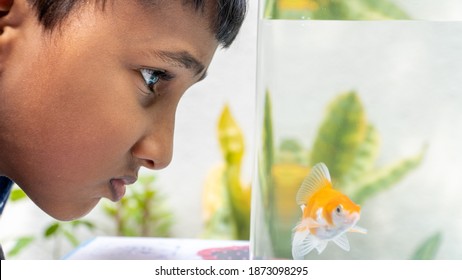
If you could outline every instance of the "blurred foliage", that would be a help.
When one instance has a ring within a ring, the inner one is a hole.
[[[377,194],[392,187],[420,164],[426,151],[425,146],[417,154],[396,161],[384,166],[377,166],[376,161],[378,157],[380,148],[380,137],[373,124],[368,123],[365,110],[356,91],[351,91],[339,95],[327,106],[325,115],[319,127],[311,149],[305,149],[297,139],[284,139],[276,151],[268,143],[274,143],[273,136],[272,120],[270,107],[266,104],[263,121],[262,143],[259,175],[263,206],[266,212],[265,216],[272,243],[272,249],[275,256],[291,258],[290,246],[280,240],[290,240],[293,226],[299,219],[300,211],[295,202],[296,193],[306,175],[309,173],[310,167],[319,162],[324,162],[329,168],[334,187],[345,193],[354,201],[360,204]],[[265,103],[271,104],[270,94],[266,92]]]
[[[245,150],[243,133],[233,117],[227,104],[223,110],[219,118],[217,128],[218,138],[223,158],[223,163],[213,168],[210,172],[206,179],[203,193],[204,213],[204,228],[203,237],[207,238],[248,240],[250,229],[250,185],[244,185],[241,181],[241,172],[242,160]]]
[[[399,160],[383,167],[375,167],[380,147],[380,137],[374,126],[367,122],[365,110],[356,92],[352,91],[340,95],[331,102],[327,108],[325,117],[320,126],[312,148],[309,162],[311,166],[319,162],[323,162],[328,166],[334,186],[350,196],[353,201],[360,204],[370,197],[392,186],[420,164],[425,153],[426,146],[416,155]]]
[[[435,257],[440,246],[442,241],[442,234],[441,232],[437,232],[428,238],[420,245],[418,247],[411,259],[416,260],[428,260],[435,259]]]
[[[141,176],[135,184],[127,188],[126,195],[121,199],[119,203],[104,203],[103,208],[108,217],[116,224],[116,235],[121,236],[131,236],[148,237],[152,236],[161,237],[167,237],[171,236],[171,228],[173,224],[173,215],[166,204],[166,198],[163,196],[155,185],[156,178],[153,174]]]
[[[166,205],[165,198],[159,192],[154,184],[156,178],[152,175],[146,175],[139,178],[138,182],[127,188],[127,193],[119,203],[105,202],[99,204],[107,215],[108,220],[115,225],[115,232],[103,227],[104,221],[95,222],[85,218],[67,222],[57,221],[53,220],[47,224],[40,234],[15,237],[14,245],[6,254],[9,259],[17,256],[35,243],[39,243],[42,248],[45,240],[52,240],[51,244],[52,258],[56,259],[63,256],[66,247],[76,248],[83,240],[81,240],[83,233],[89,234],[95,236],[98,232],[103,235],[138,236],[150,236],[165,237],[170,236],[171,228],[173,221],[172,214]],[[10,202],[26,201],[28,198],[24,192],[16,186],[12,191],[9,198]]]
[[[269,19],[303,19],[326,20],[386,20],[397,19],[402,20],[409,19],[409,16],[400,8],[390,0],[267,0],[264,13],[264,18]]]
[[[15,239],[13,247],[5,254],[10,258],[17,256],[34,243],[44,242],[44,240],[49,240],[53,241],[51,250],[53,259],[61,257],[64,252],[61,250],[65,242],[72,247],[76,247],[81,243],[76,232],[84,230],[91,232],[95,231],[95,224],[89,220],[81,219],[69,222],[63,222],[55,221],[48,223],[39,235],[30,235],[20,236]],[[24,201],[29,199],[25,193],[19,188],[15,186],[10,194],[9,201],[13,203]]]

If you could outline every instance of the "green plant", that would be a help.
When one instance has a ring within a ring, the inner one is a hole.
[[[145,175],[140,177],[137,183],[127,188],[126,194],[119,203],[107,203],[103,204],[104,211],[110,219],[115,225],[116,230],[115,235],[122,236],[148,236],[167,237],[171,236],[171,229],[173,222],[173,216],[166,203],[165,198],[160,192],[155,185],[156,179],[154,175]]]
[[[217,128],[218,138],[223,158],[223,163],[213,168],[207,177],[204,189],[204,231],[203,236],[207,238],[232,239],[248,240],[250,229],[250,186],[242,184],[241,179],[241,174],[242,160],[244,153],[244,140],[242,132],[232,115],[228,105],[226,105],[223,110],[219,118]]]
[[[365,110],[356,92],[352,91],[338,95],[327,107],[325,115],[319,127],[311,149],[306,149],[295,139],[287,139],[283,141],[275,154],[273,135],[271,107],[271,98],[269,92],[266,93],[260,158],[259,177],[266,219],[274,253],[278,256],[291,258],[290,246],[280,240],[290,240],[293,227],[299,218],[299,210],[294,201],[296,192],[311,166],[319,162],[324,162],[329,168],[334,186],[349,196],[354,201],[361,204],[371,197],[392,187],[420,164],[425,153],[426,147],[422,148],[420,152],[412,156],[398,160],[385,166],[377,166],[376,161],[378,157],[380,148],[380,136],[372,123],[368,123]],[[287,161],[292,158],[292,162]]]
[[[436,232],[421,243],[416,250],[412,256],[411,259],[416,260],[429,260],[434,259],[441,244],[442,240],[442,233],[440,232]]]
[[[41,243],[41,247],[46,240],[51,240],[52,258],[58,258],[62,256],[66,247],[76,248],[82,241],[82,233],[94,236],[98,233],[105,235],[132,236],[149,236],[166,237],[171,235],[171,228],[173,221],[173,215],[166,204],[165,198],[160,192],[155,185],[155,179],[154,175],[146,175],[140,177],[137,183],[127,188],[127,193],[119,203],[105,202],[99,204],[103,209],[106,216],[109,221],[114,224],[115,231],[109,230],[100,226],[105,223],[103,221],[95,222],[88,219],[81,219],[69,222],[62,222],[53,220],[48,223],[40,235],[28,235],[17,237],[13,246],[7,253],[7,257],[11,258],[17,256],[34,243]],[[9,200],[14,203],[28,199],[25,193],[19,188],[15,187],[12,191]]]
[[[35,242],[44,242],[51,239],[53,248],[51,249],[52,253],[52,258],[59,258],[65,252],[62,252],[63,245],[67,244],[75,248],[81,241],[76,233],[83,230],[89,232],[93,232],[95,229],[95,224],[88,220],[83,219],[70,222],[63,222],[53,221],[47,225],[40,235],[27,235],[18,237],[13,246],[7,253],[8,258],[17,256]],[[25,193],[20,188],[16,187],[11,192],[9,200],[14,203],[28,199]]]
[[[264,17],[268,19],[308,19],[325,20],[329,19],[334,20],[372,20],[409,19],[409,17],[404,11],[391,1],[387,0],[267,0],[264,13]]]

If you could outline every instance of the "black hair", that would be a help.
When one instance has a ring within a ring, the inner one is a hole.
[[[237,36],[245,16],[247,7],[246,0],[216,0],[216,14],[214,19],[212,19],[212,29],[218,42],[225,48],[229,47]],[[36,11],[39,22],[43,25],[46,30],[52,30],[63,21],[71,12],[87,1],[80,0],[28,0],[29,2]],[[205,9],[204,8],[206,0],[182,0],[184,4],[192,5],[197,11]],[[151,2],[156,2],[156,0],[137,0],[144,3]]]

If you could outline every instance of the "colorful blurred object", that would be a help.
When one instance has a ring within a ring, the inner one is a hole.
[[[204,207],[204,230],[203,237],[208,238],[229,239],[248,240],[250,229],[250,185],[244,185],[241,181],[241,172],[242,160],[245,150],[243,133],[231,114],[229,107],[226,105],[223,110],[219,119],[217,129],[219,142],[223,158],[223,163],[212,168],[205,182],[203,199]]]
[[[385,20],[395,19],[406,20],[410,17],[400,8],[390,0],[267,0],[266,4],[264,17],[268,19],[297,19],[334,20]]]

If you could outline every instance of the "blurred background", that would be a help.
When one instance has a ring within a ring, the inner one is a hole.
[[[222,138],[221,145],[219,135],[219,123],[222,119],[222,132],[235,124],[244,149],[238,153],[243,163],[239,162],[239,178],[247,190],[251,179],[255,105],[257,11],[258,1],[249,1],[248,14],[237,39],[229,49],[218,50],[209,69],[207,78],[191,88],[182,99],[177,110],[173,160],[167,169],[155,172],[143,170],[140,183],[127,189],[127,195],[130,200],[116,204],[103,200],[84,220],[71,223],[57,223],[43,212],[19,192],[14,192],[0,220],[0,241],[8,259],[52,259],[61,258],[80,243],[98,236],[115,235],[131,235],[166,236],[182,238],[222,238],[243,239],[237,233],[230,231],[224,220],[229,219],[230,213],[220,213],[219,217],[209,215],[226,202],[220,189],[210,190],[211,198],[204,197],[204,189],[209,181],[220,181],[226,169],[222,146],[227,140]],[[212,227],[221,229],[209,231]],[[215,205],[210,205],[210,201],[215,201]]]

